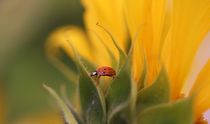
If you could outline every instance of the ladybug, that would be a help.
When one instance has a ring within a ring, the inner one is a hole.
[[[113,68],[106,66],[102,66],[98,68],[96,69],[98,70],[91,72],[90,76],[93,77],[93,76],[97,76],[98,80],[101,76],[106,76],[110,77],[115,78],[116,74],[116,72]]]

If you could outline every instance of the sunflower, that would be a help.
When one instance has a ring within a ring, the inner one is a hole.
[[[156,122],[158,123],[172,123],[176,124],[197,123],[207,123],[203,118],[203,113],[209,109],[210,105],[209,95],[210,85],[210,64],[209,55],[206,54],[207,50],[199,50],[200,46],[205,41],[208,47],[209,43],[207,36],[210,29],[210,0],[131,0],[130,1],[118,0],[113,1],[109,0],[81,0],[85,10],[84,15],[85,31],[81,28],[74,26],[66,26],[54,31],[48,39],[47,45],[47,54],[53,63],[71,80],[75,82],[77,74],[60,60],[61,53],[61,49],[80,66],[79,69],[80,76],[79,81],[79,99],[80,105],[77,105],[79,113],[83,116],[79,119],[73,119],[75,123],[79,120],[86,123],[137,123],[148,124]],[[104,85],[96,86],[93,79],[87,75],[91,67],[99,67],[104,65],[111,66],[118,72],[117,78],[112,81],[105,79],[100,80],[102,84],[108,85],[108,95],[101,94],[101,89],[106,89]],[[84,93],[98,97],[99,103],[95,101],[97,105],[101,103],[102,114],[97,108],[92,107],[90,114],[84,113],[91,108],[89,99],[84,98],[96,99],[82,93]],[[45,86],[55,97],[57,95],[49,87]],[[97,95],[92,95],[87,88],[94,90]],[[76,118],[76,114],[70,114],[72,118]],[[204,59],[198,59],[205,54]],[[62,104],[61,107],[65,106],[67,104]],[[204,48],[209,50],[209,47]],[[87,83],[90,80],[91,84]],[[198,62],[200,63],[198,68]],[[92,112],[97,111],[97,113]]]

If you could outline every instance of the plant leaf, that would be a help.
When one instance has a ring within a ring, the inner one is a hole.
[[[73,106],[67,95],[66,89],[66,85],[64,84],[62,85],[61,85],[60,89],[61,97],[72,113],[77,121],[78,121],[79,124],[83,124],[84,122],[83,118],[81,116],[81,109],[79,105],[78,106],[78,102],[77,101],[77,106]],[[75,100],[78,101],[80,100]]]
[[[132,124],[132,121],[129,120],[128,115],[128,111],[127,110],[129,109],[125,109],[123,110],[122,110],[115,114],[112,118],[110,122],[110,124]]]
[[[89,124],[104,124],[105,122],[106,117],[105,108],[105,101],[101,92],[100,93],[100,89],[95,87],[94,83],[95,83],[89,76],[84,69],[85,68],[80,68],[80,75],[81,73],[79,80],[79,88],[80,100],[82,109],[85,119],[86,123]]]
[[[154,83],[150,86],[143,89],[138,93],[137,98],[137,111],[142,111],[152,106],[157,105],[163,103],[165,103],[169,101],[170,94],[169,87],[170,89],[169,82],[169,81],[167,77],[166,72],[164,68],[162,68],[157,78]]]
[[[186,98],[181,100],[180,100],[176,102],[167,104],[163,104],[153,107],[150,108],[142,112],[138,115],[138,124],[193,124],[193,111],[192,98]]]
[[[43,85],[43,86],[52,96],[57,102],[59,106],[64,114],[64,118],[67,123],[70,124],[78,124],[78,123],[74,116],[68,107],[63,101],[57,94],[53,89],[44,84]]]
[[[72,82],[74,82],[72,83],[76,82],[77,76],[76,70],[74,68],[74,64],[72,60],[68,58],[68,57],[62,48],[61,50],[60,48],[59,55],[53,54],[48,53],[46,54],[49,60],[56,68],[57,69],[64,75]],[[74,85],[76,85],[75,83]]]
[[[127,62],[121,70],[114,81],[111,84],[107,92],[107,96],[108,112],[108,123],[112,121],[111,120],[114,116],[116,114],[128,106],[131,93],[131,86],[130,73],[129,62]]]
[[[69,44],[73,51],[73,53],[76,57],[75,62],[80,75],[79,76],[79,93],[82,112],[85,119],[86,124],[104,124],[106,120],[106,109],[104,96],[101,91],[101,90],[98,86],[94,86],[96,85],[96,83],[89,75],[89,71],[88,73],[87,68],[91,68],[92,70],[94,65],[93,65],[81,57],[79,55],[69,41]]]
[[[147,62],[145,53],[143,54],[144,58],[143,56],[144,62],[142,73],[140,78],[138,82],[138,88],[137,88],[139,92],[142,88],[144,88],[145,87],[147,75]]]

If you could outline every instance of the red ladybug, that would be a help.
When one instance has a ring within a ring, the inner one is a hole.
[[[97,68],[97,70],[92,72],[91,72],[90,76],[92,77],[93,76],[97,76],[98,78],[98,79],[102,76],[114,77],[113,78],[116,76],[116,73],[114,69],[110,67],[106,66],[104,66]]]

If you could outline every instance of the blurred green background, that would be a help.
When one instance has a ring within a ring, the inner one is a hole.
[[[3,110],[6,110],[6,116],[8,123],[16,120],[30,114],[43,112],[46,111],[52,111],[53,107],[49,105],[49,95],[42,87],[42,83],[46,83],[58,91],[60,85],[64,83],[70,86],[69,80],[64,76],[56,69],[52,65],[47,59],[45,52],[45,43],[46,39],[50,33],[57,28],[62,26],[69,25],[74,25],[83,26],[82,17],[83,9],[81,5],[79,0],[9,0],[1,0],[0,3],[0,84],[1,96],[0,103],[6,103],[0,110],[0,112],[4,114]]]

